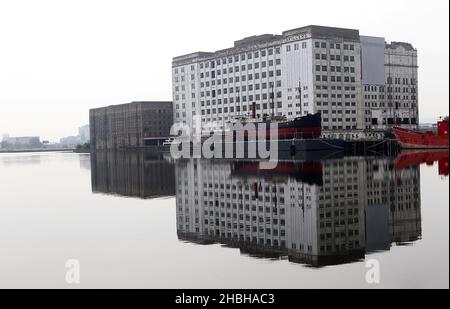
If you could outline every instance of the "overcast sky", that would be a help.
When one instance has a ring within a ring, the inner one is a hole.
[[[421,120],[433,120],[448,113],[449,93],[449,0],[328,1],[274,0],[180,1],[154,1],[40,0],[0,0],[0,134],[8,132],[11,136],[38,135],[43,139],[57,140],[64,136],[77,134],[77,127],[88,123],[88,108],[140,100],[171,100],[171,57],[197,51],[211,51],[231,47],[234,41],[247,36],[266,33],[280,34],[282,31],[312,24],[359,29],[362,35],[384,36],[387,41],[408,41],[418,49],[419,66],[419,107]]]

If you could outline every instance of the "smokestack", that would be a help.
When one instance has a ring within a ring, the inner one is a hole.
[[[252,104],[252,118],[254,118],[255,120],[256,116],[256,104],[254,101]]]

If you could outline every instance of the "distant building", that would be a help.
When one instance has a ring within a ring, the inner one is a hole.
[[[1,148],[6,149],[31,149],[42,148],[43,146],[40,140],[40,137],[36,136],[11,137],[8,135],[4,135],[1,144]]]
[[[170,136],[170,129],[173,124],[173,109],[172,102],[168,101],[152,101],[150,102],[133,102],[125,104],[109,106],[100,108],[91,109],[89,119],[91,149],[108,149],[131,148],[159,145]]]
[[[60,139],[60,143],[62,146],[69,147],[73,147],[81,143],[78,136],[68,136]]]
[[[80,140],[81,143],[85,143],[89,142],[90,138],[90,132],[89,125],[85,125],[81,127],[80,127],[78,131],[79,132],[78,136]]]
[[[84,144],[88,142],[90,138],[89,125],[84,125],[78,129],[78,135],[74,136],[69,136],[61,138],[59,144],[64,147],[74,147],[78,145]]]

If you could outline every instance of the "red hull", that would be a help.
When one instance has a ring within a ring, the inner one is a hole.
[[[428,148],[432,149],[445,148],[449,148],[449,143],[448,134],[435,134],[431,132],[419,132],[398,127],[394,127],[393,131],[399,144],[400,144],[402,148],[409,148],[424,149]]]

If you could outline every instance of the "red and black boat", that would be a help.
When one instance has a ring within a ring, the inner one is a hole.
[[[424,132],[406,129],[398,127],[393,127],[393,132],[398,142],[402,148],[413,149],[442,149],[449,148],[449,136],[448,132],[449,126],[449,120],[447,116],[445,119],[438,121],[437,126],[436,132],[428,131]]]
[[[234,123],[238,122],[244,125],[248,124],[252,124],[255,126],[250,128],[246,127],[241,131],[236,132],[237,136],[243,137],[247,139],[258,139],[258,130],[265,129],[265,139],[273,138],[282,139],[302,138],[306,139],[315,138],[320,138],[322,132],[321,121],[321,113],[309,114],[289,120],[284,116],[272,116],[264,115],[261,119],[257,119],[253,108],[253,118],[247,118],[243,117],[235,119]],[[276,128],[271,128],[272,124],[276,124]]]

